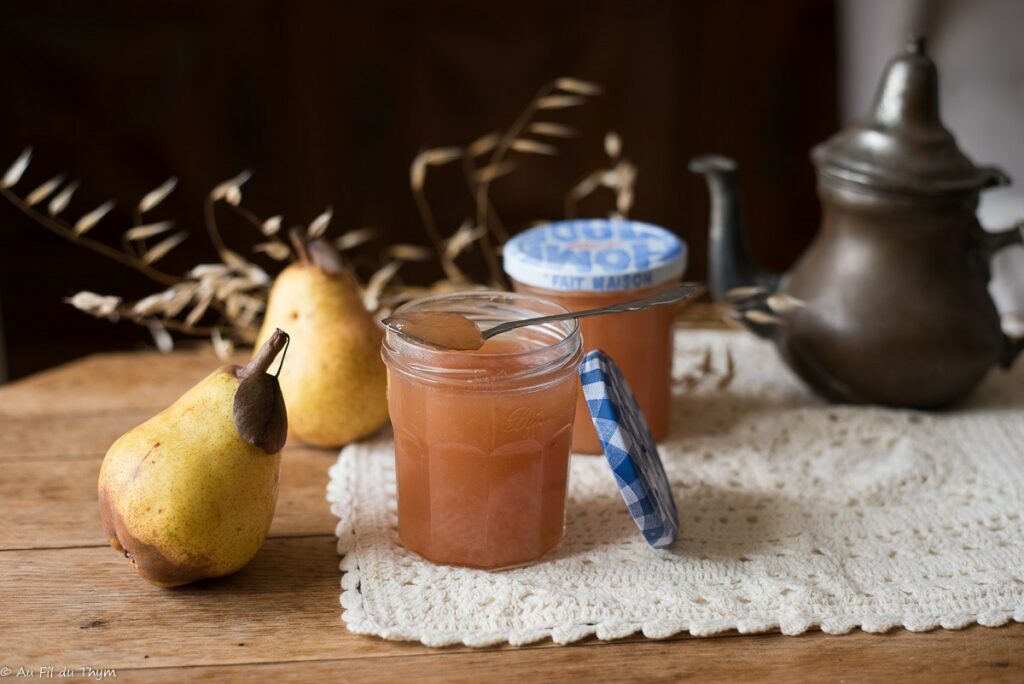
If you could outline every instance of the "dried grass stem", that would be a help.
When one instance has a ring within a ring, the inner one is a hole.
[[[28,217],[57,235],[63,238],[93,251],[135,270],[144,275],[164,285],[172,285],[182,282],[183,278],[169,274],[153,267],[132,255],[122,252],[94,239],[75,233],[73,229],[58,218],[52,218],[34,209],[8,188],[0,188],[0,193],[23,213]]]

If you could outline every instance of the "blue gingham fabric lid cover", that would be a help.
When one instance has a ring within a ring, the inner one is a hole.
[[[631,514],[648,543],[657,549],[671,545],[676,539],[678,532],[678,514],[673,494],[654,441],[643,415],[628,385],[614,361],[600,349],[587,353],[579,369],[585,399],[598,436],[621,493]]]
[[[519,233],[507,242],[503,249],[503,269],[514,280],[527,285],[561,291],[582,291],[589,292],[622,291],[652,287],[681,277],[686,268],[687,250],[685,243],[670,231],[654,225],[633,221],[613,219],[589,219],[557,222],[538,226]]]

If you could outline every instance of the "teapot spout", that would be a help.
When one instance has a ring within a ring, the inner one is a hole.
[[[1024,337],[1013,338],[1008,336],[1004,336],[1004,342],[999,361],[1002,368],[1007,369],[1011,368],[1014,362],[1024,349]]]
[[[709,190],[711,208],[708,245],[710,290],[714,301],[726,301],[726,293],[739,287],[756,286],[764,288],[769,293],[777,290],[782,275],[760,270],[751,257],[746,243],[738,193],[737,166],[734,160],[719,155],[709,155],[692,159],[689,164],[689,171],[704,175]]]

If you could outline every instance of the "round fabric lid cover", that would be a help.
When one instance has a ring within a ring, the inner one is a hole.
[[[579,370],[587,406],[610,467],[629,511],[649,544],[657,549],[669,546],[675,541],[678,533],[678,514],[672,491],[653,438],[642,413],[628,385],[614,361],[601,350],[594,350],[586,354]]]
[[[519,233],[507,242],[503,249],[504,270],[510,277],[523,284],[554,290],[595,292],[631,290],[655,286],[681,277],[686,267],[687,249],[684,242],[668,230],[649,224],[626,220],[590,219],[565,221],[538,226]]]

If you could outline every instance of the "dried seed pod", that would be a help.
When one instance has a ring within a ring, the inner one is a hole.
[[[129,241],[144,240],[166,232],[175,226],[173,221],[163,221],[160,222],[136,226],[130,229],[124,233],[124,239]]]
[[[766,294],[767,290],[763,287],[759,286],[743,286],[728,290],[725,294],[725,298],[730,301],[735,302]]]
[[[426,165],[433,166],[438,166],[446,164],[462,156],[462,150],[457,147],[446,147],[426,150],[418,156]]]
[[[272,259],[279,261],[284,261],[288,259],[291,254],[291,249],[283,242],[279,240],[273,240],[258,244],[253,246],[253,251],[259,253],[264,253]]]
[[[776,313],[781,314],[789,314],[797,310],[806,306],[806,303],[799,299],[788,294],[782,293],[778,293],[769,296],[766,301],[769,308]]]
[[[142,261],[147,264],[152,264],[164,256],[186,239],[188,235],[188,231],[181,231],[163,240],[152,247],[143,254]]]
[[[59,174],[45,182],[36,188],[26,196],[25,203],[30,206],[34,206],[48,197],[56,191],[59,186],[64,182],[65,174]]]
[[[448,260],[453,260],[471,244],[482,237],[485,233],[485,228],[482,226],[473,226],[470,222],[466,222],[445,242],[443,257]]]
[[[137,208],[140,213],[145,213],[151,210],[161,203],[176,187],[178,179],[172,176],[166,180],[163,184],[147,193],[140,201]]]
[[[492,132],[481,137],[472,142],[467,148],[469,155],[473,157],[477,157],[486,153],[494,149],[500,140],[500,136],[497,132]]]
[[[77,181],[73,181],[67,185],[64,189],[52,198],[48,205],[48,211],[51,216],[57,216],[63,212],[67,207],[74,193],[81,184]]]
[[[377,231],[373,228],[366,227],[350,230],[345,233],[336,239],[334,243],[335,247],[343,252],[354,248],[376,237]]]
[[[236,201],[231,202],[237,206],[237,201],[241,200],[240,187],[251,178],[251,172],[246,169],[233,178],[219,184],[210,192],[209,197],[211,201],[218,201],[223,199],[227,199],[230,193]]]
[[[622,145],[620,136],[613,131],[608,131],[605,136],[604,143],[604,147],[606,154],[610,159],[615,160],[621,155]]]
[[[234,351],[234,346],[233,342],[222,335],[220,328],[216,328],[212,331],[211,338],[211,343],[214,351],[217,357],[222,360],[227,360]]]
[[[273,236],[279,232],[282,224],[283,217],[280,215],[275,215],[263,221],[260,227],[261,232],[266,236]]]
[[[205,313],[213,299],[213,292],[205,292],[200,298],[198,302],[189,313],[184,322],[186,330],[195,326]]]
[[[0,179],[0,188],[10,188],[18,183],[27,168],[32,156],[32,147],[27,147],[12,164],[5,173],[2,179]]]
[[[171,288],[172,295],[167,302],[164,308],[164,315],[170,318],[177,316],[190,302],[198,290],[198,285],[195,283],[186,282],[177,284]]]
[[[320,238],[325,232],[333,216],[333,209],[327,206],[326,210],[316,217],[309,225],[306,233],[310,239]]]
[[[552,122],[539,121],[530,124],[528,130],[533,133],[550,137],[567,138],[575,136],[576,132],[570,127]]]
[[[781,319],[769,313],[757,309],[754,309],[743,312],[742,316],[751,322],[763,325],[776,325],[780,323]]]
[[[392,245],[385,250],[385,255],[392,258],[404,261],[427,261],[434,257],[434,251],[424,246],[400,243]]]
[[[203,279],[225,275],[230,271],[229,267],[225,264],[215,263],[209,264],[200,264],[192,268],[188,273],[191,278]]]
[[[162,292],[156,293],[139,300],[132,306],[132,313],[141,317],[145,317],[164,310],[167,303],[173,295],[173,290],[167,290]]]
[[[388,283],[395,275],[404,262],[394,260],[385,265],[372,274],[363,293],[363,298],[364,306],[367,310],[374,311],[379,307],[382,295]]]
[[[173,338],[163,325],[159,323],[153,323],[147,326],[157,348],[162,353],[168,353],[174,350],[174,346]]]
[[[559,109],[582,105],[586,102],[585,98],[574,95],[552,95],[540,98],[536,102],[537,109]]]
[[[567,77],[562,77],[555,80],[555,87],[563,91],[580,95],[590,96],[600,94],[604,91],[600,85],[590,82],[575,78]]]
[[[82,291],[77,293],[72,297],[64,300],[80,311],[103,317],[111,316],[117,312],[117,308],[122,301],[120,297],[112,296],[104,296],[88,291]]]
[[[547,155],[553,155],[557,154],[557,150],[551,145],[524,138],[517,138],[510,143],[512,149],[520,152]]]
[[[75,224],[73,230],[76,235],[81,235],[92,229],[115,205],[114,201],[110,200],[102,204],[97,208],[82,216]]]

